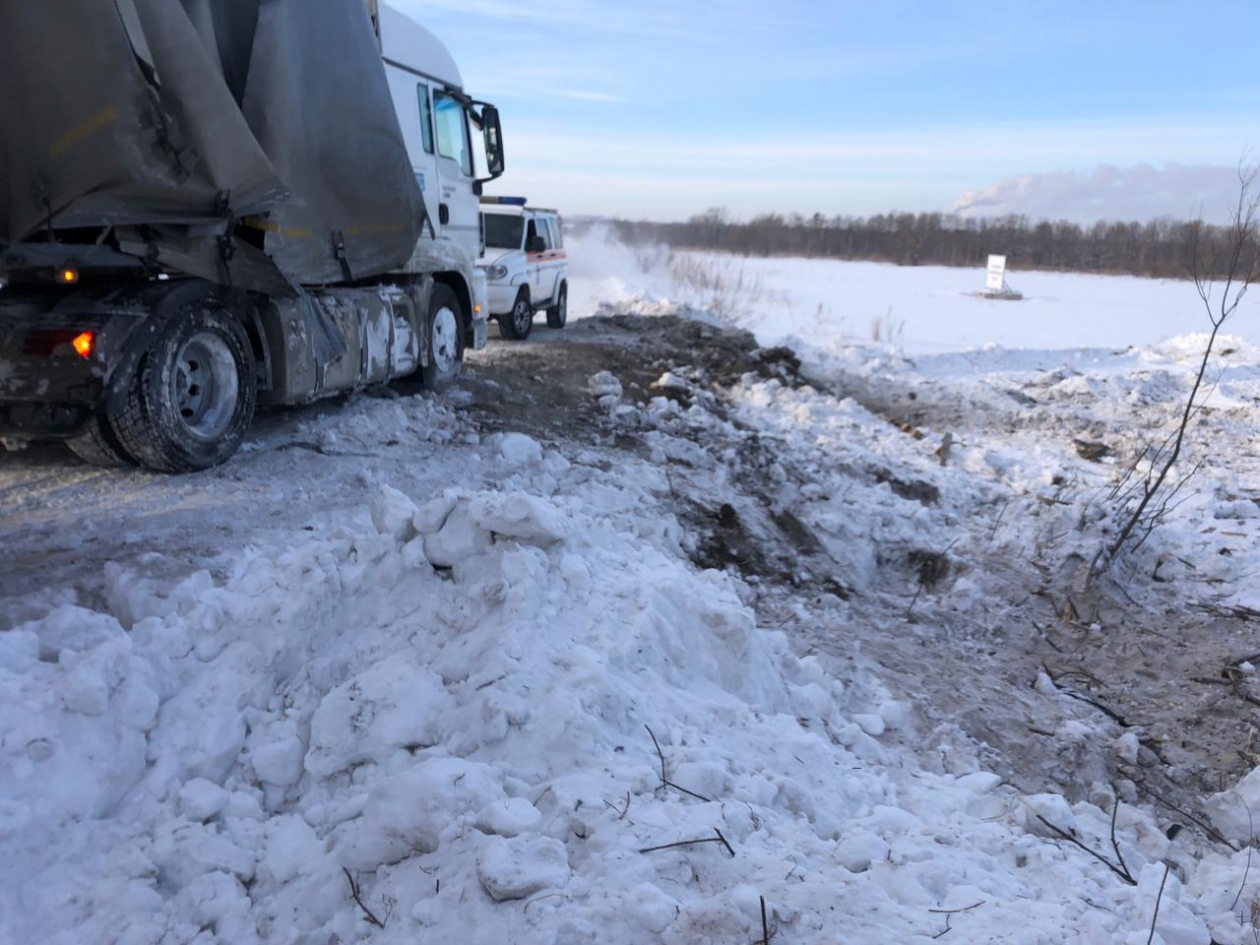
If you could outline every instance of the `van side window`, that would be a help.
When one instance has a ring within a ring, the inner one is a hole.
[[[437,148],[440,155],[456,161],[468,176],[472,176],[473,170],[466,115],[463,106],[453,97],[441,90],[434,90],[433,94],[436,123]]]
[[[549,250],[555,248],[555,239],[551,220],[546,218],[539,218],[540,230],[546,249]]]
[[[552,228],[554,237],[553,246],[558,249],[563,248],[564,244],[563,237],[563,228],[562,221],[558,216],[549,221]]]
[[[424,151],[429,154],[434,153],[434,148],[432,118],[432,108],[429,97],[429,90],[427,85],[421,83],[417,84],[422,141]]]

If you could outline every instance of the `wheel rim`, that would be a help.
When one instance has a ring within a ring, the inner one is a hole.
[[[223,339],[211,332],[199,332],[187,340],[179,350],[171,376],[171,399],[183,424],[192,436],[205,440],[214,440],[229,427],[239,398],[239,373],[231,351]]]
[[[512,314],[513,326],[517,334],[523,334],[528,331],[533,317],[528,301],[523,298],[518,298],[514,306]]]
[[[451,372],[459,361],[458,336],[458,323],[455,313],[448,306],[442,306],[434,315],[432,325],[432,355],[433,363],[438,372],[443,374]]]

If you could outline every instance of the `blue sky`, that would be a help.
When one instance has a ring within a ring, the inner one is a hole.
[[[1049,205],[1068,218],[1108,215],[1117,187],[1126,193],[1126,215],[1192,215],[1201,203],[1227,199],[1235,167],[1260,144],[1260,72],[1249,53],[1260,25],[1259,0],[1188,2],[1109,0],[993,3],[910,0],[619,2],[602,0],[392,0],[443,39],[459,62],[469,91],[501,106],[509,172],[493,189],[577,212],[671,220],[722,205],[741,218],[767,212],[868,214],[893,210],[950,210],[963,196],[996,212]],[[1167,187],[1152,187],[1152,171],[1171,174]]]

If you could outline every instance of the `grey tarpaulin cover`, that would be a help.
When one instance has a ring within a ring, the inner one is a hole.
[[[112,226],[123,251],[148,254],[195,275],[267,290],[284,281],[310,285],[364,278],[400,267],[411,255],[425,219],[423,205],[406,153],[364,0],[0,0],[0,244],[20,242],[47,229]],[[236,221],[243,221],[227,244],[219,240]]]

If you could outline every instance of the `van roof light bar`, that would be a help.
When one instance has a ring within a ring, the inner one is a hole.
[[[526,197],[512,196],[483,196],[479,199],[482,204],[493,205],[508,205],[525,207],[527,203]]]

